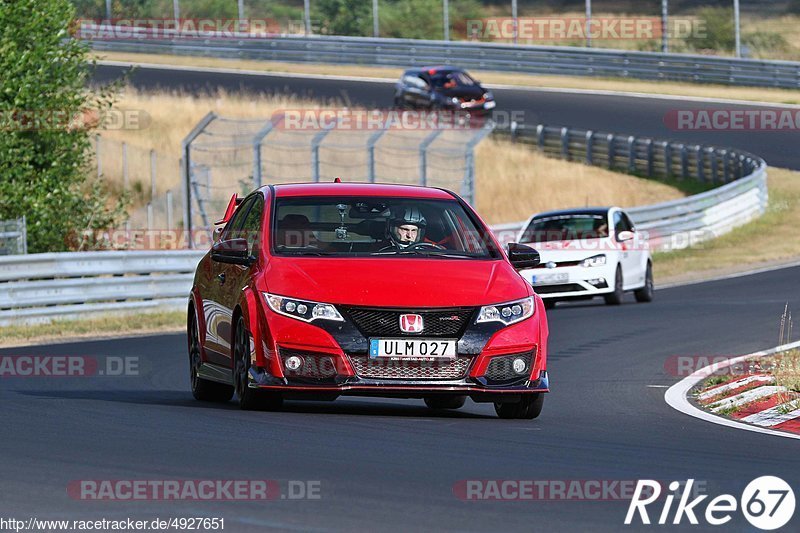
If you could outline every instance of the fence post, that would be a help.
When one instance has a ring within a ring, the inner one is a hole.
[[[147,211],[147,230],[150,231],[153,229],[153,208],[152,203],[148,203],[146,207]]]
[[[570,159],[569,154],[569,128],[563,126],[560,133],[561,145],[561,154],[564,159],[568,160]]]
[[[594,133],[591,129],[585,133],[586,152],[585,161],[587,165],[593,165],[593,149]]]
[[[613,169],[615,160],[615,156],[614,141],[615,138],[613,134],[608,134],[606,138],[607,140],[607,160],[608,158],[607,164],[609,169]]]
[[[167,222],[166,220],[168,230],[173,230],[173,196],[171,190],[166,190],[166,212]]]
[[[713,185],[717,182],[718,166],[718,153],[715,148],[710,148],[711,164],[711,181]]]
[[[652,178],[654,171],[654,148],[652,139],[646,139],[647,165],[647,176]]]
[[[723,183],[728,183],[730,180],[730,160],[729,162],[730,156],[728,150],[724,149],[720,151],[721,153],[723,168]]]
[[[253,139],[253,185],[256,189],[262,187],[262,144],[265,137],[272,131],[274,124],[270,121],[256,133]]]
[[[312,181],[316,183],[320,181],[320,165],[319,152],[320,146],[324,139],[334,127],[338,126],[338,122],[334,124],[329,124],[313,137],[311,144],[312,156]]]
[[[368,162],[368,182],[375,183],[376,179],[375,164],[375,146],[384,133],[388,130],[384,129],[381,129],[370,136],[367,142]]]
[[[636,172],[636,138],[633,136],[629,136],[627,140],[628,144],[628,171],[632,174]]]
[[[157,158],[155,150],[151,148],[150,153],[150,164],[151,186],[151,199],[155,199],[157,192]]]
[[[464,179],[462,186],[461,194],[470,205],[475,205],[475,166],[474,149],[487,135],[491,134],[494,129],[494,125],[490,122],[480,130],[466,145],[466,153],[465,162],[466,166]]]
[[[443,131],[442,129],[438,129],[426,136],[426,138],[419,144],[419,184],[423,186],[427,186],[427,149]]]
[[[27,239],[27,224],[25,215],[23,215],[21,221],[22,219],[22,225],[21,229],[22,237],[22,254],[28,254]]]
[[[202,132],[218,116],[213,112],[209,112],[193,129],[182,141],[182,146],[181,169],[183,177],[184,201],[184,230],[187,231],[187,242],[190,249],[194,248],[192,233],[191,206],[191,161],[190,152],[191,144]]]

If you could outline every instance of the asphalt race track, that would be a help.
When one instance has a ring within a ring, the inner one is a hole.
[[[615,531],[643,529],[623,526],[627,501],[461,501],[452,490],[459,480],[487,479],[570,480],[702,480],[712,497],[725,492],[738,496],[749,481],[763,475],[778,475],[796,487],[800,482],[797,441],[761,435],[705,423],[672,410],[663,400],[664,387],[678,380],[664,369],[672,355],[738,355],[775,345],[783,305],[800,306],[797,284],[800,267],[715,282],[658,290],[653,304],[635,304],[631,295],[621,307],[605,307],[599,302],[559,307],[551,312],[551,392],[541,417],[533,421],[497,420],[490,405],[469,403],[462,410],[440,415],[427,410],[421,400],[340,399],[332,403],[288,402],[284,412],[242,412],[233,404],[217,406],[194,402],[189,391],[185,336],[178,334],[3,350],[0,355],[75,355],[139,357],[140,375],[131,377],[16,378],[0,380],[0,394],[6,438],[0,440],[1,471],[0,502],[17,517],[94,518],[205,516],[226,518],[226,531],[298,530],[311,531],[385,530],[532,531]],[[288,480],[319,480],[320,500],[255,502],[81,501],[66,495],[69,481],[87,479],[269,479],[279,481],[285,494]],[[725,531],[753,531],[739,513]],[[687,525],[695,531],[713,527]],[[650,514],[656,520],[660,507]]]
[[[194,402],[189,389],[185,334],[175,334],[0,350],[2,355],[67,355],[95,357],[105,369],[107,358],[137,358],[138,374],[124,377],[0,378],[0,403],[6,435],[0,442],[0,500],[7,516],[61,519],[225,517],[225,531],[285,531],[420,530],[595,531],[656,530],[659,526],[624,527],[628,501],[462,501],[453,490],[463,480],[627,481],[648,478],[664,481],[698,479],[712,497],[726,492],[738,498],[748,481],[763,475],[778,475],[797,488],[800,482],[797,442],[709,424],[676,412],[664,403],[664,389],[680,378],[667,370],[674,356],[740,355],[775,345],[784,304],[798,308],[800,266],[721,281],[658,290],[653,304],[636,304],[629,294],[624,305],[610,308],[598,302],[560,306],[549,312],[551,393],[547,396],[542,416],[534,421],[497,420],[491,405],[469,403],[458,412],[439,413],[428,410],[422,401],[342,398],[332,403],[288,402],[282,412],[241,412],[233,403],[223,406]],[[733,145],[763,156],[772,165],[800,168],[800,160],[792,156],[799,139],[796,133],[671,133],[662,123],[665,112],[681,107],[708,108],[728,105],[520,90],[496,90],[501,106],[525,110],[527,121]],[[89,480],[266,479],[279,481],[284,497],[290,481],[319,481],[320,499],[257,501],[83,501],[67,491],[71,481]],[[219,86],[232,90],[287,92],[318,98],[337,98],[364,105],[388,106],[392,100],[389,86],[375,83],[141,69],[132,77],[135,86],[181,88],[195,92]],[[753,531],[739,512],[725,531]],[[100,67],[96,79],[102,81],[118,76],[120,68]],[[689,526],[684,518],[683,528],[699,531],[716,529],[708,525]],[[660,515],[661,505],[650,508],[653,521]],[[785,529],[798,530],[796,518]]]
[[[796,146],[800,146],[800,133],[796,131],[753,132],[731,131],[718,132],[698,131],[676,131],[669,129],[665,123],[665,115],[676,110],[705,110],[716,109],[733,110],[764,109],[757,106],[652,98],[631,98],[626,96],[582,94],[530,89],[493,89],[500,110],[524,112],[524,122],[528,124],[544,123],[550,125],[652,137],[659,139],[676,139],[694,143],[734,147],[747,150],[762,157],[772,166],[800,169],[800,159],[795,157]],[[138,67],[129,79],[134,86],[147,89],[160,88],[198,93],[212,91],[219,87],[231,92],[260,92],[272,94],[285,94],[368,107],[386,108],[392,106],[393,88],[392,83],[367,81],[354,81],[216,72],[197,72],[189,70]],[[100,65],[94,78],[98,83],[120,78],[129,68]]]

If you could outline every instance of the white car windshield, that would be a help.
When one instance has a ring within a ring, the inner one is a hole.
[[[578,240],[609,237],[608,219],[606,214],[584,213],[585,214],[569,214],[545,216],[534,218],[524,232],[521,241],[523,243]]]

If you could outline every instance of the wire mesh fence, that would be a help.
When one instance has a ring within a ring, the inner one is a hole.
[[[10,220],[0,220],[0,255],[15,255],[27,253],[27,227],[25,217],[21,217],[23,218]]]

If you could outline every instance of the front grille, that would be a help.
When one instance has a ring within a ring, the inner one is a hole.
[[[534,289],[537,294],[550,294],[568,292],[578,292],[587,290],[582,286],[574,283],[572,284],[540,285],[534,285]]]
[[[530,375],[531,367],[531,363],[533,356],[532,352],[523,353],[492,357],[484,376],[489,382],[502,382],[514,380],[527,379]],[[513,361],[521,357],[525,362],[525,370],[522,374],[516,373],[513,369]]]
[[[577,266],[583,261],[574,261],[570,261],[552,262],[555,265],[550,267],[546,266],[551,262],[543,262],[536,266],[531,268],[537,269],[552,268]]]
[[[421,360],[414,361],[405,359],[397,359],[385,358],[371,359],[365,355],[349,355],[355,373],[361,378],[378,379],[423,380],[439,380],[462,379],[466,376],[472,357],[458,357],[451,359]]]
[[[401,331],[400,326],[400,314],[418,314],[422,316],[424,328],[422,332],[412,335],[428,337],[441,337],[460,338],[469,324],[474,313],[475,308],[456,308],[428,310],[377,309],[372,308],[344,308],[345,312],[365,337],[393,337],[410,335]]]
[[[337,375],[337,370],[334,356],[327,354],[295,350],[280,348],[279,351],[284,374],[288,378],[299,378],[317,380],[327,380],[333,378]],[[293,356],[297,356],[301,358],[303,363],[298,369],[294,370],[287,369],[286,360]]]

